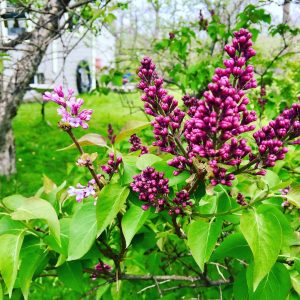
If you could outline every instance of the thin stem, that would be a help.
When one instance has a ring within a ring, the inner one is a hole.
[[[92,163],[88,164],[86,166],[90,172],[96,183],[100,190],[103,188],[104,184],[100,182],[98,177],[96,173],[92,164]],[[65,130],[68,134],[76,146],[81,155],[84,154],[84,150],[83,149],[77,140],[72,131],[72,129],[68,129],[66,130]]]
[[[186,239],[186,235],[185,234],[182,230],[180,226],[178,224],[176,220],[176,215],[172,215],[172,222],[175,229],[175,232],[178,237],[182,239]]]
[[[238,169],[233,172],[232,173],[236,175],[241,173],[246,170],[250,168],[248,167],[250,167],[261,160],[259,159],[261,158],[257,157],[241,168]]]

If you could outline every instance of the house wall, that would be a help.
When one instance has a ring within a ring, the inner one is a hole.
[[[98,67],[110,66],[114,60],[114,56],[115,38],[103,27],[100,33],[96,36],[89,32],[85,34],[85,29],[81,28],[73,32],[69,31],[65,33],[58,39],[54,41],[49,45],[45,55],[38,69],[37,73],[43,73],[45,81],[43,85],[39,85],[37,81],[36,75],[33,87],[51,88],[56,85],[63,84],[64,88],[73,87],[77,93],[76,72],[78,66],[81,61],[87,61],[91,72],[92,82],[92,89],[96,87],[96,76],[99,76]],[[3,76],[4,80],[11,75],[14,64],[18,58],[22,55],[22,51],[13,51],[9,53],[11,59],[5,62],[5,67]],[[0,18],[0,22],[2,37],[5,41],[8,33],[4,25],[4,21]],[[25,99],[30,99],[35,98],[37,94],[34,89],[26,92]],[[0,10],[5,10],[5,3],[0,0],[1,3]],[[30,30],[32,26],[27,20],[27,28]],[[23,46],[21,45],[19,49]]]
[[[72,87],[76,89],[76,70],[80,62],[83,60],[88,62],[91,71],[92,79],[92,88],[95,88],[96,84],[96,72],[97,66],[96,61],[101,62],[101,66],[110,66],[114,60],[114,39],[110,33],[104,28],[101,33],[96,37],[91,34],[87,34],[78,44],[78,41],[83,33],[67,33],[61,38],[56,40],[49,45],[47,52],[38,70],[38,73],[45,73],[45,84],[53,85],[62,84],[66,88]]]

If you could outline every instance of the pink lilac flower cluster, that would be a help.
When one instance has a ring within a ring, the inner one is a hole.
[[[82,200],[90,196],[96,198],[97,196],[96,192],[97,188],[96,184],[95,179],[91,179],[88,183],[88,185],[86,186],[82,185],[79,183],[75,186],[77,187],[71,186],[69,187],[68,192],[67,190],[69,196],[75,196],[77,202],[82,202]],[[102,175],[98,174],[97,177],[100,179]]]
[[[90,109],[84,109],[80,111],[82,105],[83,105],[84,101],[83,99],[74,97],[74,90],[69,88],[67,94],[64,93],[61,85],[53,89],[53,93],[45,92],[43,96],[44,101],[51,101],[56,103],[60,106],[57,110],[59,115],[62,117],[60,123],[61,126],[74,128],[81,127],[84,129],[88,129],[88,123],[87,123],[90,119],[93,111]]]
[[[155,171],[155,169],[151,167],[147,167],[141,174],[136,175],[132,178],[135,180],[131,183],[131,187],[133,191],[139,193],[139,199],[147,203],[142,206],[143,210],[147,210],[150,206],[154,206],[160,211],[164,209],[166,204],[166,197],[169,193],[168,179],[164,177],[164,173]]]
[[[141,152],[140,156],[141,155],[146,154],[149,152],[147,147],[142,145],[140,138],[135,134],[133,134],[132,136],[131,134],[129,141],[132,145],[129,151],[132,152],[134,152],[140,150]]]
[[[139,193],[139,199],[147,203],[141,206],[143,210],[148,210],[151,206],[156,208],[157,211],[168,209],[170,215],[175,214],[184,214],[184,209],[188,206],[192,206],[192,203],[189,199],[189,193],[184,190],[177,193],[175,198],[171,201],[168,200],[169,190],[168,179],[164,177],[164,172],[157,172],[153,167],[147,167],[142,173],[137,175],[133,177],[134,181],[130,184],[133,191]]]
[[[245,138],[241,138],[241,134],[254,130],[256,126],[252,123],[257,119],[255,111],[248,111],[247,106],[249,100],[245,95],[246,91],[257,86],[254,76],[254,67],[248,63],[250,58],[256,54],[252,47],[251,34],[248,30],[242,29],[235,33],[231,44],[224,46],[225,52],[229,55],[229,59],[224,59],[224,68],[217,68],[211,82],[208,86],[208,90],[204,92],[202,101],[187,95],[183,97],[183,102],[188,109],[187,113],[190,118],[184,122],[183,131],[181,127],[185,114],[177,107],[178,103],[163,87],[163,79],[158,77],[155,65],[150,58],[146,57],[141,62],[141,66],[137,72],[141,80],[138,86],[143,92],[142,99],[145,103],[145,113],[156,117],[152,123],[156,140],[155,144],[162,151],[171,153],[175,155],[169,164],[177,169],[173,175],[177,175],[184,170],[198,171],[195,165],[195,160],[209,164],[210,169],[203,170],[213,185],[221,184],[231,186],[236,174],[240,172],[240,166],[245,157],[249,157],[248,171],[255,175],[266,175],[264,168],[274,166],[276,161],[284,159],[285,154],[288,150],[284,145],[289,144],[300,144],[300,139],[294,140],[300,136],[300,104],[295,104],[289,109],[284,110],[282,114],[266,126],[254,133],[254,137],[258,146],[259,153],[255,156]],[[182,132],[187,144],[187,148],[183,150],[184,141],[182,137]],[[262,89],[261,96],[265,95],[266,90]],[[242,203],[242,196],[237,200]]]
[[[187,120],[184,127],[184,135],[188,143],[188,149],[189,157],[198,157],[208,160],[214,176],[210,179],[213,186],[219,183],[230,186],[234,178],[234,174],[228,173],[226,168],[219,165],[239,166],[243,158],[251,152],[251,148],[247,144],[247,140],[236,137],[245,132],[251,131],[256,127],[250,123],[256,121],[256,113],[253,111],[248,111],[246,107],[250,100],[245,95],[245,90],[258,86],[253,76],[253,66],[247,65],[247,61],[256,53],[252,48],[251,35],[247,30],[242,29],[236,33],[231,45],[226,45],[224,49],[229,54],[230,58],[224,61],[225,68],[217,68],[213,77],[212,82],[208,86],[208,91],[204,92],[204,99],[198,101],[194,98],[186,97],[182,100],[190,107],[188,113],[192,118]]]
[[[122,162],[122,157],[116,157],[114,153],[110,153],[109,155],[109,159],[106,165],[101,166],[102,171],[108,174],[113,174],[117,172],[119,166]]]
[[[182,191],[176,193],[176,197],[173,200],[174,206],[172,206],[169,210],[169,214],[171,215],[176,214],[174,215],[184,214],[184,208],[188,207],[186,206],[192,206],[193,204],[191,200],[190,202],[190,197],[188,192],[186,190],[182,190]]]
[[[107,136],[109,140],[112,145],[115,143],[116,135],[115,136],[113,128],[111,124],[108,124],[107,132]]]
[[[95,272],[91,274],[91,278],[94,280],[96,280],[99,275],[102,274],[106,274],[110,272],[111,272],[112,268],[111,266],[102,262],[100,262],[94,267],[95,271]]]
[[[178,102],[173,96],[169,95],[163,87],[163,79],[158,77],[155,65],[150,58],[146,57],[141,61],[141,66],[138,71],[138,75],[141,79],[141,80],[137,87],[144,92],[141,98],[145,103],[144,108],[146,113],[155,117],[154,121],[151,123],[154,128],[154,134],[156,141],[152,144],[159,147],[161,151],[175,154],[175,150],[176,148],[175,143],[172,138],[177,134],[179,130],[184,117],[185,113],[178,108]]]
[[[294,103],[291,108],[285,110],[274,120],[273,120],[266,126],[254,133],[253,135],[257,143],[260,156],[260,160],[263,166],[268,167],[273,167],[276,161],[284,159],[285,155],[288,151],[288,148],[284,146],[286,143],[300,136],[300,103]],[[291,143],[297,144],[299,142],[297,140]]]

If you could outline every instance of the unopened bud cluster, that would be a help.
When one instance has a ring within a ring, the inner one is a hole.
[[[145,103],[144,108],[146,113],[155,117],[154,121],[151,123],[154,128],[154,134],[156,141],[152,144],[159,147],[161,151],[167,152],[175,154],[176,146],[173,139],[180,129],[185,113],[178,108],[178,101],[166,91],[163,87],[163,78],[158,77],[155,65],[150,58],[146,57],[141,61],[141,66],[138,71],[138,75],[141,80],[138,86],[144,93],[141,98]]]
[[[248,62],[256,53],[252,47],[251,34],[247,29],[241,29],[235,33],[231,43],[223,48],[230,58],[223,60],[224,68],[217,68],[208,89],[204,92],[201,100],[187,95],[183,97],[184,105],[188,108],[187,113],[189,117],[183,122],[185,115],[177,106],[178,102],[163,89],[163,79],[158,77],[155,65],[150,58],[146,57],[141,62],[141,66],[138,72],[141,81],[138,86],[144,93],[141,98],[145,103],[145,113],[156,117],[152,123],[156,140],[155,144],[162,151],[174,154],[174,158],[169,161],[169,165],[175,167],[174,176],[185,170],[195,173],[202,178],[200,172],[197,168],[197,161],[208,165],[210,169],[203,172],[213,185],[221,184],[231,186],[236,174],[245,170],[254,175],[266,175],[264,168],[274,166],[276,161],[283,160],[288,149],[285,145],[290,144],[300,144],[300,139],[295,140],[300,134],[300,104],[295,104],[289,109],[284,110],[282,114],[266,126],[254,133],[254,137],[258,146],[259,153],[253,154],[247,139],[240,136],[255,129],[254,123],[257,119],[256,112],[247,109],[250,100],[246,97],[246,91],[257,86],[254,76],[254,67]],[[265,90],[261,90],[261,96],[265,96]],[[247,166],[242,166],[243,161],[247,162]],[[238,199],[242,204],[242,195]],[[187,144],[186,148],[182,147]]]
[[[108,174],[112,174],[117,172],[119,166],[122,162],[122,157],[116,157],[114,153],[110,153],[109,155],[109,159],[106,165],[101,166],[102,171]]]
[[[147,167],[142,173],[137,175],[133,177],[134,181],[130,184],[133,191],[139,193],[139,200],[146,202],[142,207],[145,210],[149,209],[151,206],[156,208],[157,211],[168,209],[170,215],[175,214],[184,214],[184,208],[193,204],[189,199],[189,195],[188,192],[184,191],[177,193],[175,198],[170,202],[168,198],[169,192],[169,180],[165,178],[163,172],[157,172],[153,167]]]
[[[146,154],[149,152],[147,147],[142,145],[140,138],[135,134],[134,134],[130,137],[129,141],[131,144],[132,145],[129,151],[132,152],[134,152],[140,150],[141,152],[140,156],[141,155]]]
[[[111,266],[105,263],[101,262],[99,262],[99,263],[95,265],[94,270],[95,268],[95,272],[91,274],[91,278],[94,280],[96,280],[99,275],[102,274],[106,274],[110,272],[111,272],[112,268]]]

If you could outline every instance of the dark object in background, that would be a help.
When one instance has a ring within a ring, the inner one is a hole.
[[[89,92],[91,89],[92,81],[91,77],[91,73],[90,68],[88,62],[83,60],[79,64],[76,71],[76,81],[78,92],[81,93]]]

